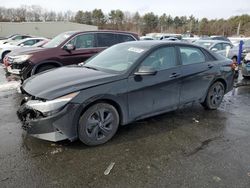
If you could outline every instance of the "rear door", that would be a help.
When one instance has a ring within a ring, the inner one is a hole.
[[[137,118],[141,116],[146,116],[155,113],[163,111],[167,109],[175,109],[179,106],[180,82],[181,70],[178,64],[175,47],[161,47],[148,55],[141,64],[138,68],[138,70],[141,66],[152,67],[157,71],[156,75],[144,75],[146,76],[131,75],[128,80],[128,87],[129,92],[128,95],[129,115],[131,119]]]
[[[207,90],[217,71],[215,61],[208,57],[200,48],[191,46],[179,46],[179,51],[180,57],[182,64],[181,68],[182,72],[182,79],[180,97],[180,104],[187,103],[201,99],[206,93]]]
[[[85,61],[89,58],[98,53],[98,51],[96,47],[96,44],[95,33],[83,33],[85,34],[80,34],[76,36],[67,42],[64,46],[67,44],[71,44],[75,46],[75,50],[73,50],[69,51],[64,49],[64,47],[63,46],[60,50],[60,58],[64,65],[75,64],[77,64]]]
[[[116,34],[112,33],[98,33],[96,34],[97,38],[97,44],[98,48],[106,49],[107,48],[113,45],[118,43],[117,40]]]

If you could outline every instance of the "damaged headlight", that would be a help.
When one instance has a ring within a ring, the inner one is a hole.
[[[40,100],[31,100],[29,101],[25,104],[27,108],[30,108],[36,110],[40,112],[46,116],[52,115],[53,114],[59,111],[63,107],[80,92],[75,92],[64,96],[57,98],[53,100],[44,101]]]
[[[17,63],[21,63],[29,59],[32,55],[20,55],[18,56],[14,56],[12,57],[14,62]]]

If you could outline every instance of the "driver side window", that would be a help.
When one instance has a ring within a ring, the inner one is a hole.
[[[72,39],[68,44],[70,44],[74,45],[76,49],[88,48],[92,48],[95,47],[94,34],[81,34],[83,35],[79,35]]]
[[[176,57],[175,48],[173,47],[163,47],[161,48],[160,48],[151,53],[142,63],[141,66],[146,66],[151,67],[158,71],[165,70],[176,66],[177,65],[176,61]]]

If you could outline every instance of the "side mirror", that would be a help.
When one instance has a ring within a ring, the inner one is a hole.
[[[72,44],[68,44],[64,46],[64,49],[68,51],[70,51],[75,50],[75,46]]]
[[[214,52],[219,51],[217,50],[219,49],[215,48],[210,49]]]
[[[23,43],[19,45],[22,47],[25,45]]]
[[[149,75],[154,75],[158,72],[155,70],[155,68],[148,66],[141,66],[138,71],[133,74],[135,75],[139,75],[143,76],[144,74],[144,76]]]

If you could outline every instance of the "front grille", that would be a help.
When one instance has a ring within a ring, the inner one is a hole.
[[[40,112],[36,110],[32,109],[26,107],[24,103],[19,109],[17,112],[18,119],[19,118],[22,122],[22,126],[25,130],[26,129],[30,128],[30,121],[41,118],[42,118],[46,117]]]
[[[21,70],[24,66],[22,64],[12,63],[11,66],[12,69],[20,69]]]

